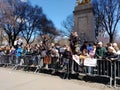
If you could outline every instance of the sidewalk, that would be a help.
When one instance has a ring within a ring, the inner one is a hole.
[[[4,68],[0,68],[0,90],[115,90],[112,88],[110,88],[106,86],[103,84],[94,83],[90,83],[78,80],[65,80],[60,78],[60,77],[48,75],[46,74],[35,74],[21,71],[17,71],[9,69]]]

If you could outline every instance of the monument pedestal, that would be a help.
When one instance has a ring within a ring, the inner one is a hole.
[[[81,40],[85,39],[83,40],[85,41],[91,41],[89,42],[93,41],[91,42],[95,41],[95,29],[94,20],[93,9],[92,4],[88,3],[84,5],[78,5],[75,7],[74,14],[74,32],[75,30],[78,34]]]

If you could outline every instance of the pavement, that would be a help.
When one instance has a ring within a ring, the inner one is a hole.
[[[97,83],[87,82],[80,80],[76,80],[72,79],[74,80],[61,79],[60,77],[52,75],[40,73],[27,72],[19,70],[13,70],[6,68],[0,68],[0,90],[115,90],[115,88],[111,88],[103,84]],[[119,88],[118,90],[120,90]]]

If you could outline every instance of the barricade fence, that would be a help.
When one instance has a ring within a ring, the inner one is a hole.
[[[77,64],[74,60],[70,59],[72,60],[67,60],[62,57],[56,58],[58,57],[54,57],[54,58],[50,56],[44,57],[39,56],[41,55],[23,55],[19,57],[18,57],[14,55],[4,55],[0,56],[0,65],[3,66],[13,66],[12,69],[18,69],[16,68],[21,67],[28,69],[30,67],[36,67],[35,71],[34,71],[35,73],[41,69],[51,69],[54,71],[52,72],[60,71],[60,70],[66,73],[62,76],[64,77],[66,77],[64,76],[69,77],[69,74],[73,72],[81,74],[81,73],[86,74],[92,76],[96,76],[105,77],[110,79],[110,86],[115,86],[116,88],[117,84],[117,80],[120,79],[120,61],[118,60],[110,60],[100,59],[96,59],[96,66],[95,64],[91,66],[92,65],[87,65],[87,63],[85,61],[81,60],[80,59],[78,63]]]

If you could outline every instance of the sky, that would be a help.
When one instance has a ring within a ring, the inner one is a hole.
[[[37,5],[41,7],[42,7],[43,11],[43,12],[47,17],[48,19],[52,20],[54,24],[57,29],[64,30],[63,25],[62,27],[62,23],[67,17],[68,16],[72,14],[77,3],[75,2],[78,0],[28,0],[30,1],[32,5]],[[120,22],[117,28],[119,31],[120,29]],[[23,1],[28,1],[26,0],[20,0]]]
[[[37,5],[41,7],[42,7],[43,11],[43,12],[47,17],[48,19],[52,20],[54,24],[57,29],[63,29],[62,23],[67,17],[68,16],[72,14],[76,5],[76,0],[28,0],[30,1],[32,5]]]

